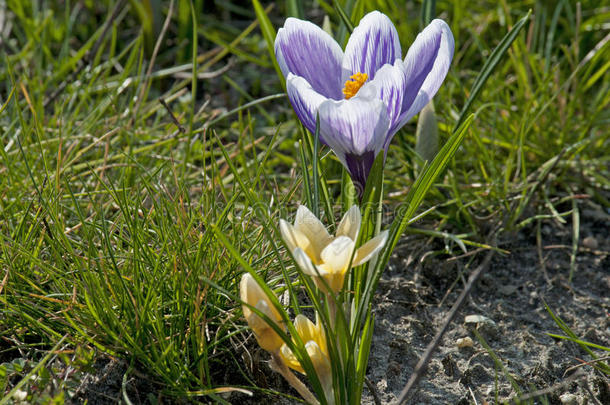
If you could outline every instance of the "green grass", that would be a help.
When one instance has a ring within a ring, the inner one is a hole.
[[[0,392],[7,393],[21,381],[32,402],[73,394],[75,384],[48,376],[56,385],[47,390],[22,378],[29,373],[58,373],[57,362],[84,370],[100,355],[126,360],[130,372],[145,372],[164,397],[202,399],[221,385],[263,390],[242,360],[242,345],[252,343],[234,299],[242,268],[215,235],[220,231],[252,267],[260,271],[278,293],[282,292],[281,271],[294,271],[280,248],[278,236],[269,234],[265,222],[292,217],[298,203],[306,200],[297,146],[301,132],[285,97],[268,97],[283,91],[266,43],[271,31],[259,31],[255,9],[249,2],[177,1],[167,31],[161,31],[170,4],[138,13],[135,0],[113,14],[114,1],[26,2],[7,1],[0,67],[0,331]],[[465,244],[485,244],[489,222],[503,222],[502,236],[543,219],[578,215],[577,194],[587,194],[592,202],[608,209],[610,184],[610,42],[607,35],[610,2],[525,1],[436,2],[437,13],[450,23],[457,43],[451,72],[434,101],[442,143],[448,138],[488,55],[512,26],[531,9],[531,20],[490,76],[470,109],[477,114],[453,161],[426,198],[423,209],[433,208],[414,231],[448,235],[448,250]],[[395,136],[387,161],[384,186],[388,213],[400,205],[414,181],[419,163],[414,154],[415,120]],[[302,11],[296,2],[277,2],[268,7],[270,28],[279,28],[286,16],[304,14],[320,24],[327,11],[335,34],[342,39],[347,32],[330,2],[307,2]],[[377,0],[355,9],[354,18],[375,7],[387,13],[398,26],[404,52],[419,30],[420,4]],[[332,199],[340,193],[341,165],[323,149],[320,170],[329,182]],[[216,76],[195,80],[193,74],[213,71],[230,66]],[[158,54],[148,75],[155,42],[163,32]],[[158,99],[165,99],[180,127]],[[61,341],[63,354],[55,347]]]

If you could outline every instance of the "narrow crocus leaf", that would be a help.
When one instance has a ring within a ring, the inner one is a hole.
[[[286,6],[288,14],[293,17],[299,18],[303,18],[304,14],[302,1],[298,0],[287,0],[287,2]]]
[[[451,136],[429,166],[424,169],[408,192],[402,207],[397,212],[398,214],[391,225],[387,242],[381,252],[361,295],[362,299],[357,306],[354,324],[356,328],[364,320],[381,275],[389,260],[391,254],[403,233],[427,192],[445,168],[457,150],[465,136],[474,118],[472,113]]]
[[[337,0],[333,0],[333,6],[335,10],[341,19],[345,27],[350,34],[354,31],[354,26],[352,22]]]
[[[396,218],[391,227],[389,245],[395,247],[400,237],[426,194],[438,177],[442,173],[462,142],[474,118],[474,114],[471,114],[453,134],[437,155],[430,165],[426,167],[418,177],[416,181],[407,194],[405,199],[406,209],[400,212],[400,216]],[[389,257],[391,249],[384,249],[383,259],[377,264],[385,266]]]
[[[354,343],[360,343],[357,351],[358,355],[356,366],[356,371],[357,377],[356,379],[360,384],[356,387],[355,398],[360,398],[362,394],[363,384],[365,377],[372,341],[374,326],[374,316],[369,312],[367,315],[359,341]]]
[[[365,14],[365,7],[366,3],[370,0],[356,0],[356,1],[351,11],[351,16],[350,20],[353,21],[360,21],[363,17]]]
[[[436,9],[435,11],[436,1],[434,0],[423,0],[422,4],[421,13],[421,26],[424,27],[428,25],[434,18],[436,14]]]

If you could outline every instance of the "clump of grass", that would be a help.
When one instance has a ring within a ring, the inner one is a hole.
[[[101,355],[125,358],[132,368],[148,373],[172,397],[214,395],[214,389],[227,381],[225,363],[239,343],[240,328],[234,324],[233,303],[221,290],[235,291],[237,267],[214,236],[213,229],[220,230],[235,242],[247,260],[264,262],[269,248],[251,218],[251,207],[245,206],[232,178],[226,178],[227,162],[214,146],[221,141],[244,177],[265,175],[269,167],[264,162],[267,147],[253,131],[253,118],[233,115],[233,126],[217,127],[216,137],[196,128],[217,113],[184,86],[189,83],[171,76],[188,70],[179,67],[149,75],[142,35],[128,28],[138,23],[127,10],[99,15],[94,7],[59,13],[13,6],[9,15],[15,25],[0,76],[3,82],[1,208],[2,268],[0,330],[7,361],[22,355],[15,351],[33,345],[49,349],[58,341],[95,350]],[[87,42],[76,41],[76,12],[106,20],[108,29],[86,32]],[[204,67],[227,49],[215,47],[202,53],[198,61]],[[166,47],[166,54],[159,54],[157,61],[171,66],[173,49]],[[236,381],[247,381],[237,369],[231,376]],[[45,46],[31,46],[41,40]],[[168,110],[156,98],[162,97]]]

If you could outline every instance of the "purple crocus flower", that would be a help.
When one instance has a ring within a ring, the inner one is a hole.
[[[286,80],[288,95],[298,117],[309,131],[315,132],[317,114],[319,113],[321,141],[330,147],[348,170],[356,186],[363,187],[375,158],[382,149],[386,152],[393,135],[426,105],[436,93],[448,72],[454,50],[454,40],[450,29],[444,21],[436,18],[419,34],[403,59],[397,32],[389,17],[377,11],[373,11],[362,18],[350,37],[344,52],[336,41],[319,27],[307,21],[289,18],[278,32],[275,42],[275,51],[277,60]]]

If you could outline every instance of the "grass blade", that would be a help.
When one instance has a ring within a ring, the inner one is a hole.
[[[436,13],[436,0],[425,0],[422,2],[421,15],[421,27],[422,29],[428,25],[435,17]]]
[[[284,78],[278,63],[276,62],[274,47],[276,32],[267,14],[269,7],[266,11],[258,0],[252,0],[252,2],[255,12],[258,21],[264,38],[267,45],[268,52],[281,84],[284,90],[286,90]]]
[[[490,76],[520,32],[529,20],[531,14],[531,10],[522,18],[521,18],[507,34],[493,51],[489,57],[475,80],[470,92],[470,95],[461,111],[458,119],[454,127],[454,131],[462,124],[472,104],[476,99],[483,88],[484,85]]]
[[[354,26],[351,20],[348,16],[346,12],[337,0],[333,0],[333,6],[336,12],[339,16],[344,25],[345,29],[346,28],[350,35],[354,30]]]

